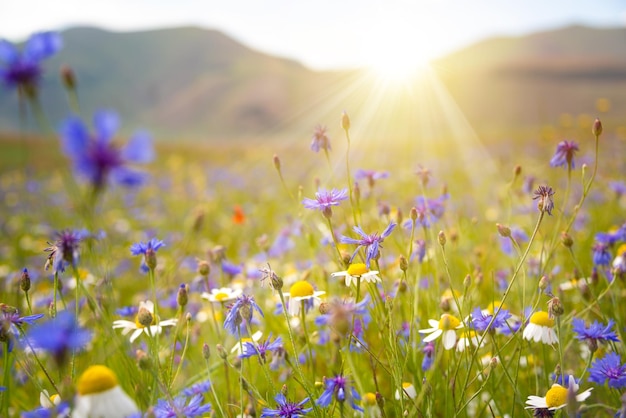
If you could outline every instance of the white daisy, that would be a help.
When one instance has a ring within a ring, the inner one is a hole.
[[[139,310],[134,322],[123,320],[117,320],[113,322],[113,329],[122,328],[122,335],[126,335],[132,331],[133,331],[130,337],[130,343],[134,342],[144,331],[148,336],[153,336],[162,332],[163,327],[176,325],[177,321],[175,318],[161,321],[154,315],[154,305],[152,301],[140,302]],[[145,326],[140,323],[139,317],[144,311],[148,311],[152,316],[152,322],[149,327]]]
[[[203,292],[201,295],[202,298],[207,300],[211,302],[222,303],[228,302],[234,300],[242,294],[242,289],[238,288],[234,289],[226,287],[221,288],[217,288],[211,289],[211,293]]]
[[[363,396],[361,403],[363,410],[362,412],[357,412],[358,416],[373,418],[382,418],[382,412],[378,404],[377,399],[375,394],[370,392],[366,392]]]
[[[418,332],[424,334],[429,334],[422,340],[425,342],[429,342],[433,341],[442,335],[443,344],[445,349],[448,350],[452,349],[456,345],[457,339],[456,330],[462,328],[464,326],[458,318],[448,314],[443,314],[439,321],[431,319],[427,320],[431,328],[419,330]]]
[[[395,394],[395,398],[396,400],[400,400],[401,396],[407,396],[407,394],[410,399],[415,399],[417,395],[416,389],[415,388],[413,384],[409,382],[403,382],[402,384],[402,388],[403,390],[396,389]]]
[[[478,335],[475,330],[468,329],[461,332],[461,336],[458,340],[456,347],[456,352],[464,352],[466,348],[471,347],[469,346],[477,347],[481,341],[481,336]],[[484,338],[482,338],[482,343],[480,347],[484,346],[486,342]]]
[[[578,392],[579,386],[572,375],[569,375],[568,384],[568,389],[558,384],[553,384],[544,397],[533,396],[529,396],[526,402],[526,409],[547,409],[551,411],[561,409],[567,405],[568,391]],[[583,392],[576,395],[576,402],[582,402],[590,396],[590,393],[593,388],[589,388]]]
[[[550,318],[548,313],[544,311],[537,311],[531,315],[529,322],[523,332],[523,338],[530,341],[538,342],[540,341],[545,344],[550,344],[550,345],[558,343],[558,339],[555,330],[553,329],[554,325],[554,319]]]
[[[75,406],[72,414],[72,418],[113,418],[126,417],[132,414],[140,412],[134,401],[128,396],[118,384],[117,378],[113,371],[107,367],[102,365],[95,365],[89,367],[79,378],[77,384],[77,395],[75,401]]]
[[[326,293],[323,291],[316,291],[311,284],[303,280],[294,283],[290,288],[289,293],[284,293],[285,296],[289,297],[288,306],[288,311],[290,315],[295,316],[299,315],[300,311],[300,306],[302,301],[311,301],[313,302],[322,300],[318,297]]]
[[[578,289],[583,290],[591,284],[592,282],[590,278],[584,278],[576,279],[578,278],[573,278],[569,280],[558,285],[558,289],[561,291],[566,291],[574,289]]]
[[[61,403],[61,397],[57,394],[49,395],[48,391],[44,389],[40,394],[40,401],[41,407],[48,409],[57,406]]]
[[[346,286],[349,286],[353,283],[357,283],[359,278],[363,281],[372,283],[381,282],[378,271],[370,271],[367,266],[363,263],[352,263],[346,271],[336,272],[331,274],[332,277],[339,277],[344,276]]]

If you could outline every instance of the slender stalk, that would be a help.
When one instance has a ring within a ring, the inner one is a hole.
[[[223,418],[227,418],[227,416],[222,408],[221,403],[219,400],[215,387],[211,378],[211,368],[209,364],[209,360],[207,358],[205,361],[207,370],[207,374],[211,383],[210,387],[214,400],[214,404],[212,405],[216,405],[221,417]]]
[[[4,369],[3,376],[3,385],[5,388],[2,398],[2,405],[1,409],[4,417],[9,417],[9,412],[10,389],[10,378],[12,366],[11,363],[11,354],[9,350],[9,342],[8,340],[4,343],[3,350],[3,365]]]
[[[306,301],[301,299],[301,316],[302,328],[304,333],[306,344],[309,360],[311,367],[314,380],[315,378],[315,364],[313,356],[312,349],[306,325]]]
[[[177,369],[171,381],[171,385],[175,381],[182,367],[183,362],[187,351],[189,341],[190,331],[190,321],[186,321],[186,332],[185,341],[179,364],[178,365]]]

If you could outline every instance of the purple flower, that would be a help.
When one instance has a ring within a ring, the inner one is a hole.
[[[318,152],[322,149],[327,152],[327,151],[331,150],[330,140],[328,136],[326,131],[326,127],[321,125],[316,125],[312,138],[311,147],[312,151]]]
[[[280,393],[276,395],[275,399],[278,404],[278,408],[264,408],[261,415],[261,418],[266,417],[272,417],[295,418],[302,417],[312,410],[312,408],[304,408],[303,405],[309,401],[308,397],[298,403],[289,402],[283,394]]]
[[[555,167],[564,166],[570,168],[575,168],[574,159],[574,153],[579,150],[578,145],[573,141],[569,141],[565,140],[560,142],[557,146],[556,151],[554,155],[550,161],[550,166]]]
[[[113,143],[113,138],[119,126],[119,117],[114,111],[99,111],[94,114],[93,124],[95,129],[95,134],[91,135],[82,120],[76,116],[71,116],[63,122],[59,133],[64,153],[72,159],[76,173],[90,181],[95,190],[100,190],[109,182],[128,187],[138,186],[144,183],[147,175],[127,166],[133,163],[149,163],[154,157],[154,152],[150,135],[144,131],[138,132],[133,135],[124,147],[120,147]]]
[[[507,327],[507,321],[511,316],[510,312],[504,309],[500,309],[492,323],[491,322],[494,315],[489,313],[488,311],[483,311],[479,308],[475,308],[471,315],[472,326],[479,332],[484,332],[488,330],[488,328],[493,329],[503,328]],[[490,322],[491,326],[489,327]]]
[[[248,358],[257,355],[264,361],[266,360],[266,356],[267,352],[274,352],[283,349],[283,342],[281,337],[276,338],[274,341],[270,342],[271,334],[264,342],[256,343],[247,341],[243,343],[243,353],[238,357],[243,358]]]
[[[200,382],[193,385],[187,388],[183,389],[182,394],[186,396],[192,396],[205,393],[206,392],[208,392],[211,386],[210,380],[206,380],[201,382]]]
[[[305,198],[301,201],[305,208],[310,209],[323,211],[329,211],[332,206],[338,206],[340,202],[348,198],[348,192],[346,188],[339,190],[333,188],[330,191],[322,189],[315,193],[315,199]]]
[[[363,412],[363,410],[357,403],[361,398],[355,388],[351,385],[349,380],[345,376],[340,374],[332,378],[324,378],[325,389],[321,396],[317,399],[316,403],[322,407],[327,407],[332,401],[334,396],[337,402],[345,402],[347,399],[354,410]]]
[[[16,335],[19,334],[19,329],[21,329],[25,324],[34,325],[36,320],[40,319],[45,315],[41,314],[37,314],[20,317],[19,311],[15,308],[10,307],[4,304],[0,304],[0,324],[6,324]],[[0,328],[5,328],[3,326]]]
[[[379,171],[368,169],[370,170],[362,169],[358,169],[355,174],[355,180],[367,180],[370,188],[374,187],[376,180],[388,178],[390,174],[386,171]]]
[[[389,236],[397,224],[392,221],[386,228],[380,236],[376,233],[367,235],[358,225],[353,227],[354,231],[361,236],[361,239],[356,239],[344,236],[341,235],[340,242],[346,244],[356,244],[357,248],[356,249],[351,257],[350,262],[354,259],[360,248],[365,247],[366,251],[366,264],[369,269],[370,265],[370,260],[379,256],[379,249],[383,247],[381,244],[385,238]]]
[[[609,246],[606,242],[595,242],[592,248],[593,254],[593,264],[596,266],[606,266],[610,265],[612,258],[611,254],[608,250]]]
[[[143,273],[147,273],[150,269],[156,267],[156,253],[159,249],[165,245],[163,241],[153,238],[146,242],[141,242],[135,243],[130,246],[130,251],[133,256],[143,255],[144,256],[140,265],[140,269]]]
[[[10,88],[15,87],[21,90],[32,97],[36,94],[37,87],[42,75],[41,61],[50,57],[60,50],[62,46],[62,40],[59,34],[55,32],[43,32],[32,35],[26,42],[21,52],[11,43],[5,40],[0,40],[0,76],[3,80],[5,85]]]
[[[577,318],[572,319],[573,331],[577,334],[576,338],[582,341],[605,342],[612,341],[619,342],[619,339],[617,335],[612,329],[614,322],[613,320],[609,320],[606,326],[603,324],[596,321],[587,328],[584,319]]]
[[[49,247],[43,250],[50,253],[47,260],[45,268],[47,271],[51,265],[55,273],[59,272],[63,272],[68,265],[76,266],[79,256],[79,245],[82,239],[87,235],[86,231],[82,231],[64,230],[55,234],[56,240],[52,243],[48,242]]]
[[[622,195],[626,194],[626,184],[622,181],[610,181],[608,184],[610,189],[612,189],[618,197],[622,196]]]
[[[92,336],[91,332],[78,326],[74,315],[68,311],[60,311],[56,317],[34,327],[30,330],[27,336],[32,342],[35,347],[48,352],[54,357],[58,364],[62,364],[66,357],[67,353],[73,350],[80,350],[91,340]]]
[[[415,222],[422,227],[429,227],[441,218],[445,212],[444,202],[448,199],[448,194],[444,194],[436,199],[429,199],[419,196],[416,199],[416,205],[411,210],[414,208],[416,217]],[[409,229],[413,228],[413,219],[409,218],[402,224],[405,229]]]
[[[205,414],[211,411],[211,406],[209,403],[203,404],[205,398],[200,393],[190,398],[184,395],[177,396],[171,401],[159,399],[153,411],[155,418],[176,418],[181,416],[188,417],[201,417]]]
[[[592,365],[589,371],[590,373],[589,381],[602,385],[608,381],[609,387],[618,388],[626,387],[626,364],[621,364],[621,357],[616,353],[612,352],[607,354],[606,354],[604,358],[595,360]]]
[[[69,416],[70,412],[70,408],[68,402],[63,402],[50,408],[40,407],[32,411],[21,412],[21,418],[51,418],[64,417]]]
[[[256,303],[253,296],[248,296],[244,294],[238,297],[232,305],[228,313],[224,322],[224,328],[237,337],[239,327],[243,322],[244,320],[250,322],[252,318],[255,309],[261,316],[264,316],[260,308]]]
[[[547,212],[550,216],[554,207],[553,196],[555,193],[551,187],[547,186],[539,186],[534,192],[533,200],[538,200],[537,207],[540,212]]]
[[[424,352],[424,357],[422,361],[422,370],[425,371],[429,370],[431,368],[434,361],[435,347],[434,342],[430,342],[426,343],[422,349],[423,354]]]

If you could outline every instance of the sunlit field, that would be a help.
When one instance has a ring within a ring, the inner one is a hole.
[[[47,93],[23,72],[6,86],[37,130],[3,136],[0,143],[0,207],[1,345],[0,416],[5,417],[402,417],[626,416],[626,360],[623,343],[625,329],[626,209],[622,129],[599,118],[616,117],[590,103],[588,114],[576,123],[556,123],[527,132],[507,131],[499,141],[482,142],[438,80],[423,68],[412,83],[404,75],[368,75],[340,86],[329,97],[330,104],[300,116],[310,128],[306,135],[292,135],[289,140],[195,143],[155,140],[145,131],[121,135],[136,128],[112,111],[84,114],[68,79],[68,119],[49,122],[37,99]],[[365,83],[371,87],[362,107],[335,111]]]

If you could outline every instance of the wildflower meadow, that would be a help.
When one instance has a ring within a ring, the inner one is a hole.
[[[309,136],[287,146],[238,143],[196,147],[155,141],[148,127],[127,126],[123,115],[107,108],[88,115],[80,109],[80,76],[65,67],[61,80],[68,94],[66,119],[52,122],[41,104],[44,62],[63,46],[59,33],[36,33],[22,47],[0,40],[0,76],[3,90],[37,124],[41,138],[25,135],[2,142],[0,276],[1,416],[98,418],[165,417],[626,417],[626,351],[623,344],[626,327],[626,205],[623,155],[625,143],[615,135],[617,128],[595,118],[548,140],[528,137],[523,145],[501,143],[490,162],[464,149],[407,155],[402,146],[380,143],[369,153],[360,148],[368,132],[356,129],[364,121],[350,109],[311,126]]]

